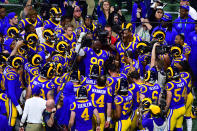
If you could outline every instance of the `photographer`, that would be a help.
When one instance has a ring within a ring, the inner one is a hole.
[[[46,104],[46,108],[43,113],[43,120],[46,126],[46,131],[53,131],[60,130],[61,128],[58,124],[56,118],[55,119],[55,114],[57,110],[57,108],[60,108],[58,105],[56,109],[55,104],[55,103],[53,99],[48,99],[50,100],[47,100]]]

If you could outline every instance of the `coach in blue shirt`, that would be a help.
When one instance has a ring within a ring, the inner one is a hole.
[[[177,31],[179,35],[180,34],[184,34],[185,36],[185,38],[187,38],[190,32],[194,31],[195,25],[194,23],[186,23],[189,22],[195,22],[188,14],[189,10],[189,6],[185,5],[181,6],[180,7],[180,17],[179,17],[173,22],[187,22],[185,23],[174,23],[174,25],[173,25]]]

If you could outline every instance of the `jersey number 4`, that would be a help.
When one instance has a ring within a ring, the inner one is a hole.
[[[89,120],[88,109],[89,108],[85,108],[81,116],[81,119],[82,117],[85,121]]]

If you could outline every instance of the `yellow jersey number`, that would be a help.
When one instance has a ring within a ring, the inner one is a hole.
[[[186,92],[185,87],[182,93],[181,95],[181,88],[178,88],[174,90],[174,95],[176,96],[172,99],[176,102],[179,102],[182,96],[183,98],[185,95],[185,90]]]
[[[122,114],[123,112],[123,116],[124,115],[128,114],[130,112],[132,104],[132,101],[127,101],[129,102],[124,103]],[[131,106],[128,106],[129,105]]]
[[[96,105],[97,103],[98,107],[104,107],[104,95],[102,95],[96,100],[95,99],[95,93],[93,93],[92,95],[91,93],[92,101],[96,101]]]
[[[81,119],[82,117],[85,121],[89,120],[88,108],[85,108],[82,114],[81,115]]]
[[[97,59],[96,57],[92,57],[90,61],[92,65],[93,64],[99,64],[97,65],[102,66],[104,64],[104,60],[102,59]]]

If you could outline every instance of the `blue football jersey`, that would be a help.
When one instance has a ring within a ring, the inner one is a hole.
[[[20,28],[24,29],[26,25],[30,24],[34,26],[36,28],[42,27],[43,25],[43,18],[42,20],[41,16],[37,15],[37,19],[35,23],[31,23],[29,20],[29,18],[24,19],[19,22],[19,28]]]
[[[140,90],[140,93],[146,96],[145,97],[145,98],[149,98],[154,102],[158,102],[160,93],[161,92],[161,88],[160,88],[159,84],[145,84],[145,86],[144,84]]]
[[[55,30],[56,26],[57,28],[60,23],[59,21],[57,24],[53,22],[51,18],[49,19],[44,21],[44,26],[49,25],[51,26],[53,30]]]
[[[87,100],[83,101],[81,100],[80,100],[73,102],[73,104],[71,106],[70,110],[75,112],[76,116],[75,117],[75,129],[79,131],[85,131],[92,130],[92,124],[93,112],[96,107],[91,100]]]
[[[106,87],[100,87],[96,85],[92,85],[92,87],[91,85],[88,93],[90,99],[91,98],[94,103],[97,107],[98,112],[101,113],[105,113],[107,108],[107,103],[112,103],[112,98],[111,89]]]
[[[107,51],[103,50],[101,50],[99,54],[97,54],[92,50],[94,49],[86,47],[85,46],[84,51],[86,54],[85,59],[84,57],[83,61],[85,65],[85,73],[86,77],[88,77],[93,66],[93,64],[98,64],[100,68],[100,73],[103,74],[104,72],[103,68],[104,62],[108,59],[109,55],[109,53]]]
[[[31,80],[30,84],[31,88],[34,88],[34,86],[40,86],[41,90],[41,92],[40,97],[46,100],[47,100],[47,95],[49,91],[53,90],[57,90],[55,87],[54,83],[52,81],[48,80],[41,80],[40,75],[39,75],[35,77]],[[33,95],[33,92],[32,93]]]
[[[58,41],[63,41],[67,42],[70,46],[70,48],[74,48],[76,45],[76,41],[77,43],[76,39],[77,37],[75,32],[73,32],[71,37],[68,37],[66,34],[58,35]]]
[[[171,91],[172,95],[171,101],[170,103],[170,107],[168,108],[173,109],[179,108],[183,106],[184,106],[184,101],[186,100],[184,100],[186,88],[187,88],[187,83],[185,79],[181,78],[180,79],[176,81],[174,80],[167,83],[165,88],[166,88],[167,91]]]

